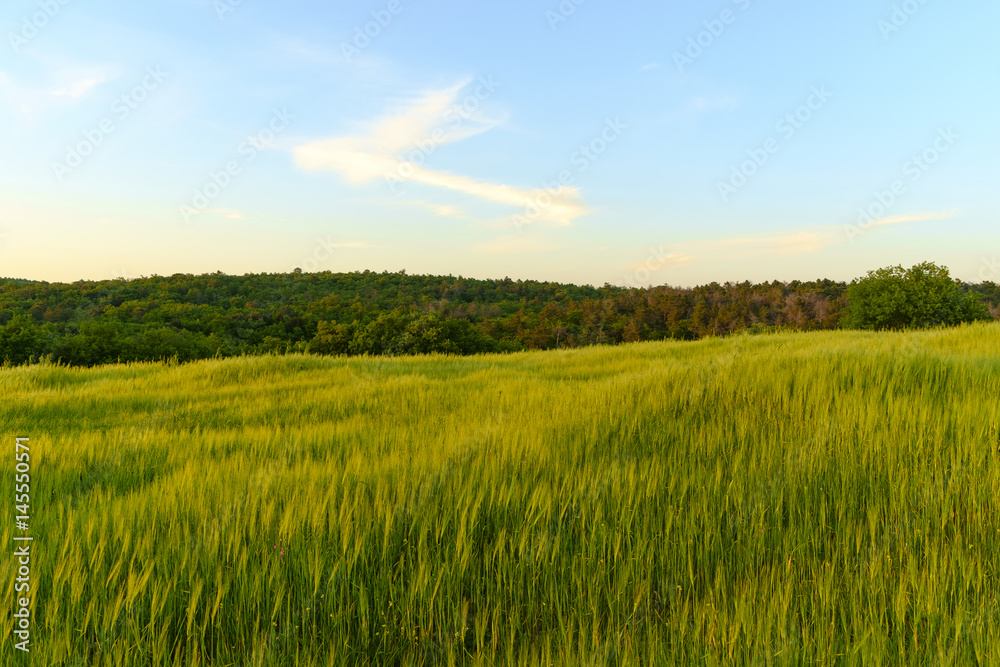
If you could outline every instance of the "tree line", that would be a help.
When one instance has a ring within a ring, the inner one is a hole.
[[[949,279],[946,269],[926,262],[905,272],[900,266],[880,270],[850,284],[830,280],[711,284],[687,288],[666,286],[632,289],[607,284],[598,287],[534,281],[490,280],[386,272],[251,274],[232,276],[220,273],[65,283],[0,279],[0,362],[16,365],[46,359],[81,367],[120,361],[187,360],[249,354],[300,352],[358,355],[504,352],[670,339],[689,340],[747,331],[835,329],[839,327],[896,328],[998,318],[1000,290],[995,283],[967,284]],[[933,303],[915,314],[921,303]]]

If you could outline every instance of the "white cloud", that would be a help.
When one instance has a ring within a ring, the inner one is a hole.
[[[214,213],[230,219],[238,220],[243,219],[243,214],[236,210],[223,208],[209,208],[202,211],[205,213]]]
[[[455,206],[422,201],[416,201],[406,202],[410,205],[422,207],[430,211],[435,215],[439,217],[444,217],[467,220],[470,219],[461,209]]]
[[[467,80],[445,89],[425,92],[398,113],[371,124],[363,134],[315,141],[294,148],[295,161],[302,167],[309,170],[327,169],[338,172],[350,184],[356,186],[382,179],[412,182],[462,193],[488,201],[522,209],[534,205],[542,211],[536,220],[567,226],[586,212],[576,187],[562,187],[552,194],[541,188],[527,189],[484,181],[444,171],[431,170],[420,165],[441,145],[456,142],[492,129],[502,123],[504,119],[490,119],[469,110],[469,106],[459,101],[460,93],[472,82]]]
[[[52,97],[57,98],[66,98],[73,101],[80,99],[95,86],[103,82],[100,78],[89,77],[69,82],[69,83],[48,93]]]
[[[775,234],[761,234],[681,243],[671,246],[678,252],[666,256],[666,260],[660,268],[710,255],[714,261],[728,257],[765,257],[779,255],[795,255],[811,253],[826,248],[851,242],[853,237],[845,233],[843,228],[834,226],[817,226]],[[875,220],[864,229],[907,223],[951,219],[957,215],[957,208],[947,211],[922,214],[911,213]],[[645,266],[642,262],[631,267]],[[858,228],[858,235],[865,230]]]
[[[58,68],[53,71],[48,83],[39,87],[28,87],[11,78],[6,72],[0,71],[0,96],[6,99],[14,111],[33,123],[41,113],[53,107],[74,104],[88,95],[97,86],[113,79],[118,75],[105,68],[71,66]]]
[[[370,125],[365,134],[317,141],[298,146],[294,152],[299,165],[310,170],[330,169],[339,172],[351,185],[359,185],[384,177],[385,173],[394,171],[404,153],[420,149],[418,141],[435,148],[491,129],[492,125],[474,122],[472,127],[456,127],[456,121],[462,120],[455,108],[458,92],[470,82],[465,81],[444,90],[426,92],[398,114],[386,117]]]
[[[957,209],[952,209],[948,211],[924,214],[920,214],[908,213],[903,215],[891,217],[887,217],[875,220],[869,225],[869,228],[911,222],[942,220],[954,218],[957,214]]]
[[[706,245],[730,246],[737,246],[759,254],[795,254],[811,252],[841,241],[836,229],[821,229],[801,230],[784,234],[761,236],[749,236],[724,239]]]
[[[459,209],[453,206],[445,205],[438,205],[433,207],[435,214],[441,217],[450,217],[462,219],[466,217]]]

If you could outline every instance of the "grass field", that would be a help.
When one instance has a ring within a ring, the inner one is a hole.
[[[8,459],[1,487],[10,503],[2,539],[13,545],[14,436],[31,436],[32,652],[23,665],[336,665],[999,664],[1000,655],[1000,324],[902,334],[843,332],[765,335],[481,357],[341,358],[289,356],[71,369],[51,365],[0,369],[0,429]],[[11,620],[17,559],[4,556],[4,664],[15,664]]]

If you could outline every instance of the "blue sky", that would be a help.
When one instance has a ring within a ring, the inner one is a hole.
[[[489,2],[414,0],[267,3],[256,0],[154,0],[127,4],[97,0],[9,0],[0,20],[0,276],[59,281],[180,273],[374,270],[623,285],[694,285],[713,281],[851,279],[875,268],[930,260],[949,266],[956,278],[1000,281],[1000,206],[996,202],[1000,52],[994,44],[1000,8],[996,2],[846,0],[835,4],[745,0],[692,3],[512,0]]]

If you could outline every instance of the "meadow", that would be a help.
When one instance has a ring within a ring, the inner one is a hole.
[[[5,664],[47,665],[599,665],[998,664],[1000,653],[1000,323],[978,324],[900,334],[835,331],[750,335],[500,355],[344,358],[295,355],[72,368],[49,364],[0,369],[0,434],[5,444],[4,498],[14,498],[14,435],[31,436],[32,653],[16,656],[11,631],[16,558],[2,557]],[[1,539],[10,546],[15,531],[12,501]]]

